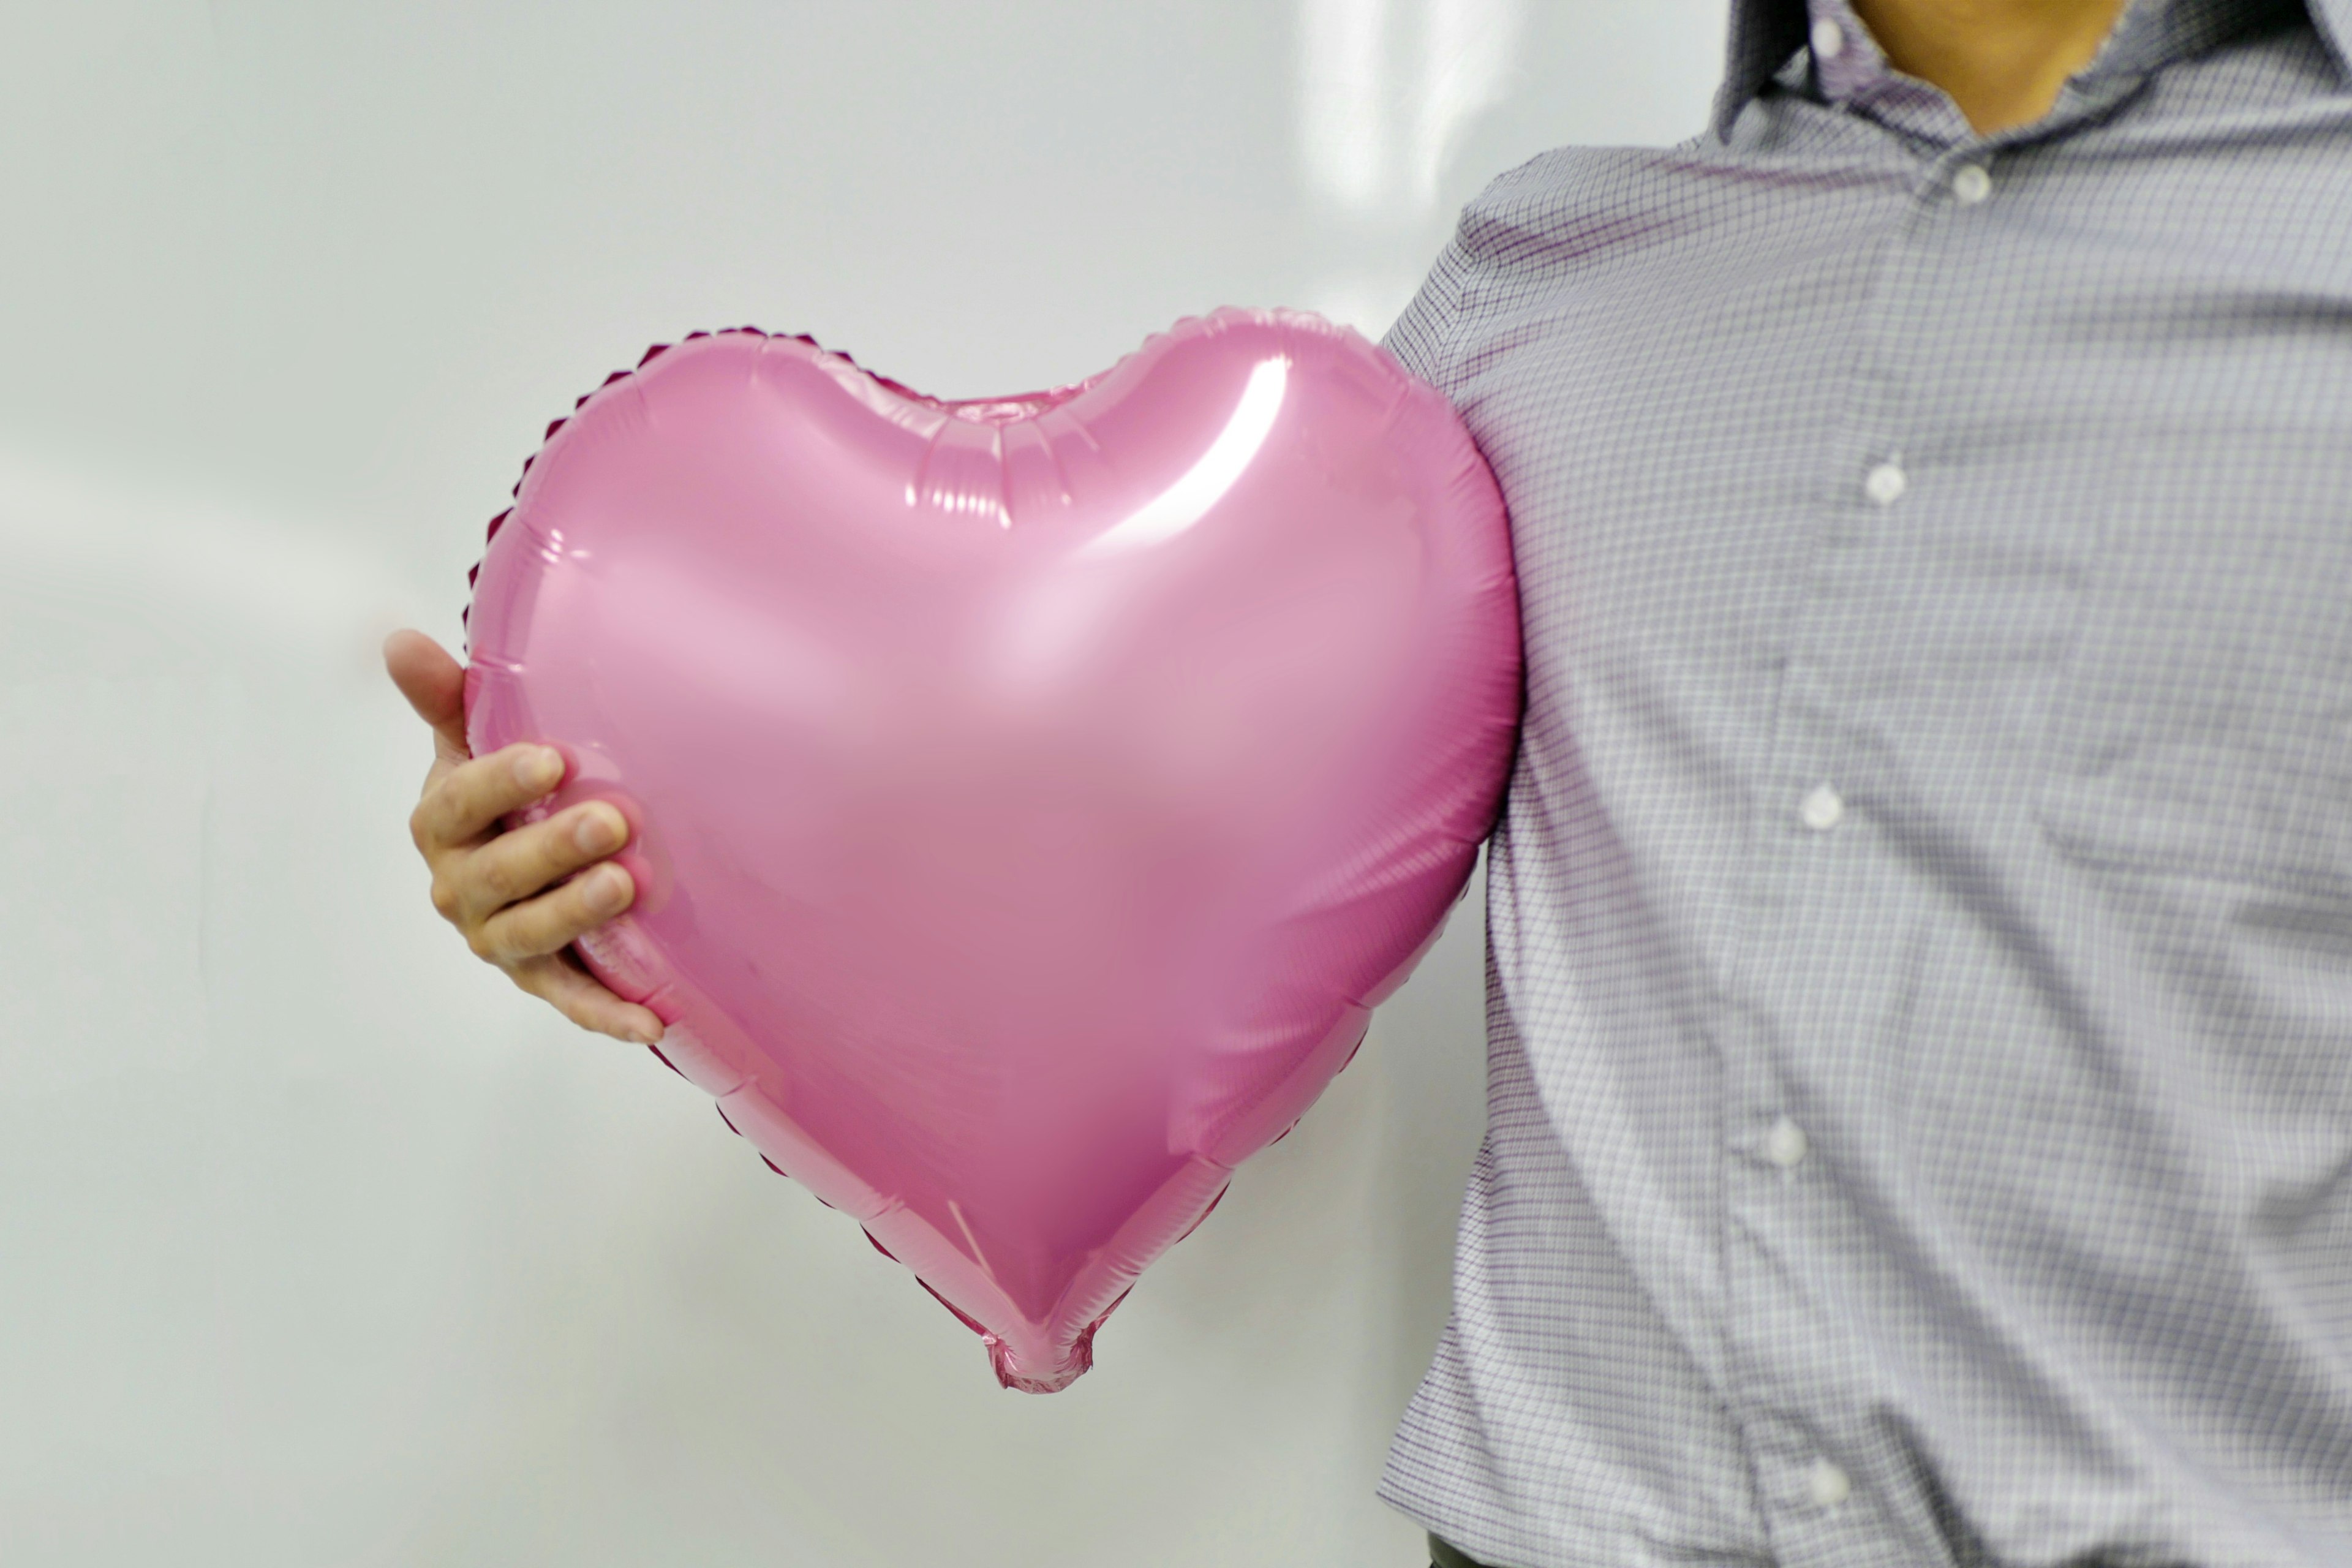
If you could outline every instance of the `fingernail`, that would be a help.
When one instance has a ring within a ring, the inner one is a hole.
[[[621,840],[622,835],[611,814],[604,810],[590,810],[578,823],[573,835],[576,846],[583,852],[599,853],[615,847]]]
[[[551,748],[534,747],[519,757],[513,764],[515,778],[520,786],[542,792],[551,787],[561,778],[563,769],[561,754]]]
[[[592,909],[600,912],[617,910],[628,899],[629,882],[626,873],[618,868],[607,865],[591,873],[586,892],[587,901]]]
[[[642,1046],[651,1046],[656,1044],[663,1037],[664,1032],[658,1029],[649,1029],[640,1026],[630,1026],[625,1031],[625,1037],[630,1042]]]

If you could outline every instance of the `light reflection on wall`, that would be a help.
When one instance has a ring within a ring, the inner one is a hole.
[[[1303,172],[1313,195],[1341,211],[1368,215],[1423,216],[1437,200],[1442,167],[1468,121],[1498,100],[1508,84],[1510,61],[1521,29],[1521,0],[1300,0],[1297,109]]]
[[[1522,30],[1523,0],[1299,0],[1297,68],[1299,172],[1309,196],[1360,255],[1334,267],[1313,306],[1375,335],[1403,304],[1443,230],[1440,200],[1449,157],[1479,115],[1499,102],[1512,84],[1512,64]]]

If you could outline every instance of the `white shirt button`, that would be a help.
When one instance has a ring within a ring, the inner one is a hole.
[[[1890,461],[1882,463],[1872,468],[1865,477],[1864,490],[1869,499],[1882,506],[1890,505],[1901,498],[1907,489],[1907,477],[1897,464]]]
[[[1844,44],[1843,30],[1833,18],[1823,16],[1813,21],[1811,31],[1811,44],[1813,54],[1820,59],[1834,58],[1842,53]]]
[[[1767,1132],[1763,1146],[1766,1156],[1773,1163],[1785,1170],[1793,1169],[1807,1157],[1810,1146],[1808,1136],[1799,1125],[1786,1116],[1777,1121]]]
[[[1827,784],[1816,785],[1804,798],[1800,806],[1800,817],[1807,827],[1819,831],[1825,831],[1835,826],[1843,816],[1843,804],[1838,793]]]
[[[1850,1479],[1841,1468],[1825,1458],[1817,1458],[1807,1474],[1807,1490],[1811,1501],[1818,1507],[1825,1509],[1833,1508],[1844,1501],[1852,1493]]]
[[[1980,165],[1966,165],[1958,170],[1953,178],[1952,190],[1957,200],[1963,205],[1974,205],[1986,199],[1992,188],[1990,174]]]

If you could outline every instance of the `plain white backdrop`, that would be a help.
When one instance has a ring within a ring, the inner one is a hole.
[[[1301,1131],[1249,1166],[1213,1221],[1159,1264],[1101,1337],[1096,1373],[1045,1400],[1000,1392],[974,1340],[844,1219],[767,1172],[696,1092],[637,1050],[579,1035],[475,963],[430,911],[404,826],[428,745],[373,662],[382,632],[406,621],[455,644],[467,567],[542,426],[650,342],[739,321],[806,332],[929,393],[964,397],[1068,382],[1103,367],[1172,319],[1224,303],[1316,306],[1378,334],[1486,177],[1560,142],[1671,142],[1697,130],[1721,58],[1722,0],[673,0],[664,6],[507,0],[0,0],[0,1563],[58,1565],[767,1564],[1334,1568],[1421,1563],[1419,1531],[1372,1499],[1381,1456],[1444,1318],[1454,1205],[1480,1131],[1482,938],[1474,900]]]

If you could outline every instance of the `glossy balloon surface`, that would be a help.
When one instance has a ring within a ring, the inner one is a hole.
[[[549,810],[604,795],[631,817],[635,908],[581,945],[593,969],[668,1026],[660,1050],[771,1163],[848,1215],[982,1335],[1007,1385],[1050,1391],[1087,1370],[1095,1329],[1150,1262],[1202,1219],[1240,1162],[1290,1127],[1353,1052],[1375,1005],[1403,979],[1461,892],[1506,781],[1521,698],[1517,606],[1504,512],[1494,481],[1446,400],[1354,333],[1295,312],[1227,310],[1179,325],[1088,383],[1030,396],[949,404],[923,397],[803,341],[743,331],[688,339],[588,396],[532,461],[482,561],[469,618],[468,731],[478,753],[525,738],[561,747],[570,770]]]

